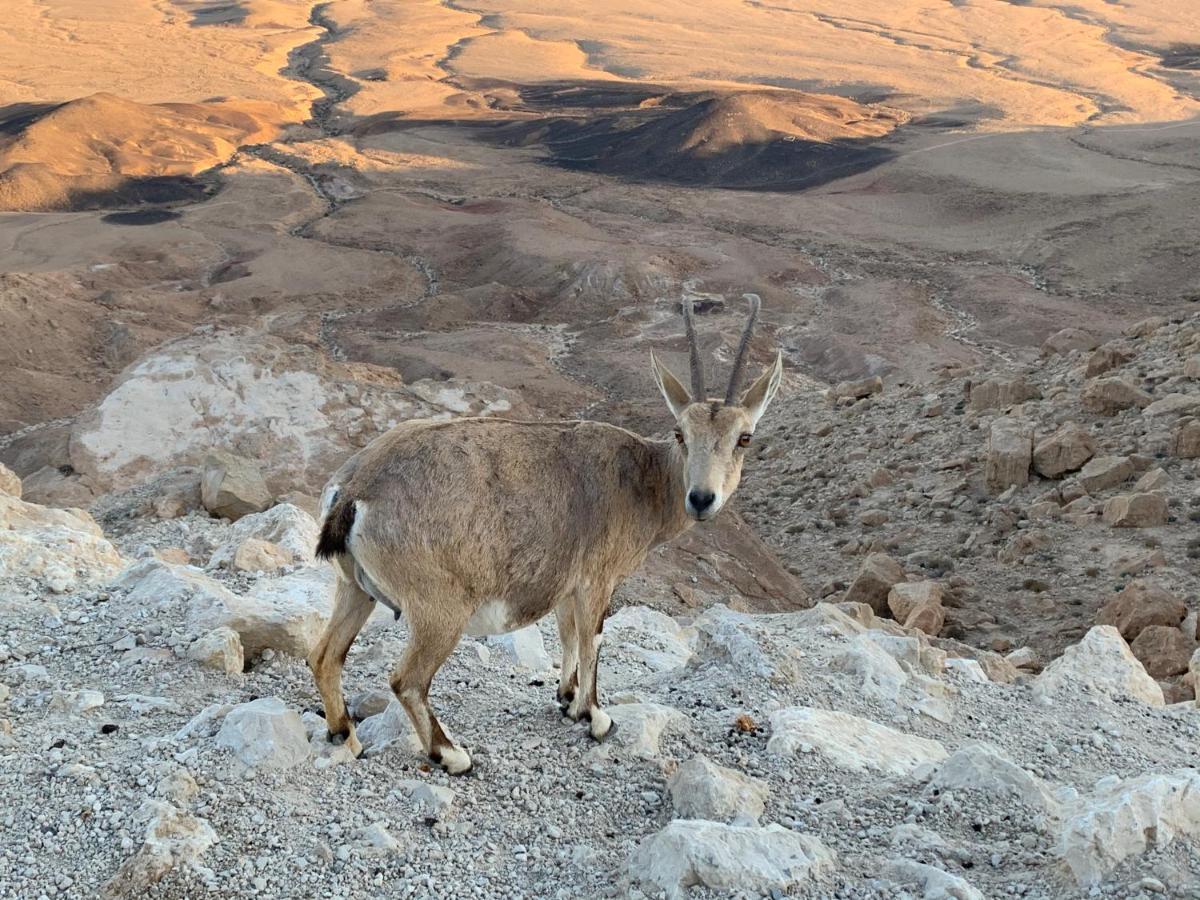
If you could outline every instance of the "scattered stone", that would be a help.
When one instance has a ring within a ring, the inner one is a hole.
[[[1168,502],[1163,494],[1154,492],[1120,495],[1113,497],[1105,503],[1103,514],[1104,522],[1113,527],[1155,527],[1167,524],[1168,518]]]
[[[235,557],[250,540],[258,540],[273,545],[286,556],[286,564],[294,563],[306,565],[313,563],[319,529],[315,520],[301,509],[291,504],[281,503],[264,512],[247,515],[237,521],[229,532],[230,537],[213,552],[208,564],[208,568],[229,567],[235,564]]]
[[[943,590],[941,585],[934,581],[920,581],[916,582],[899,582],[892,587],[887,598],[888,608],[897,621],[905,622],[914,609],[926,605],[941,606],[943,601]]]
[[[139,818],[148,820],[141,847],[135,855],[124,862],[118,871],[103,887],[101,895],[106,898],[118,898],[142,893],[150,886],[160,881],[172,870],[182,866],[197,868],[199,859],[217,840],[217,836],[208,821],[185,813],[168,803],[150,800],[146,802],[139,812]]]
[[[287,769],[307,760],[310,754],[307,732],[299,715],[285,706],[278,698],[262,698],[236,706],[226,715],[216,739],[217,745],[231,750],[246,767],[257,769]]]
[[[1080,643],[1069,646],[1059,658],[1050,663],[1034,681],[1033,690],[1035,697],[1049,703],[1059,693],[1079,695],[1086,691],[1102,695],[1113,701],[1135,700],[1153,706],[1164,706],[1162,690],[1132,653],[1115,627],[1099,625],[1091,628]]]
[[[766,782],[714,763],[703,755],[697,755],[680,766],[667,782],[675,811],[683,819],[703,819],[741,824],[755,824],[763,812],[768,793]]]
[[[1153,398],[1148,394],[1121,377],[1109,377],[1089,380],[1080,397],[1081,405],[1089,411],[1106,416],[1112,416],[1126,409],[1135,408],[1141,409],[1149,406]]]
[[[1056,478],[1080,468],[1094,455],[1096,447],[1094,439],[1089,431],[1073,422],[1068,422],[1052,434],[1036,444],[1033,453],[1033,467],[1043,477]]]
[[[1095,458],[1088,462],[1079,473],[1078,481],[1088,492],[1094,494],[1123,483],[1135,473],[1132,461],[1127,457],[1105,456]]]
[[[797,752],[818,752],[836,766],[852,771],[876,771],[899,776],[908,775],[921,765],[938,762],[946,757],[946,751],[940,742],[902,733],[883,725],[850,714],[805,707],[789,707],[773,713],[770,718],[772,735],[767,744],[767,752],[788,757]]]
[[[1034,776],[1015,764],[994,747],[981,743],[971,743],[955,752],[939,765],[930,782],[930,787],[940,791],[974,791],[992,797],[1012,797],[1028,806],[1049,813],[1055,813],[1059,805],[1046,782]]]
[[[1165,847],[1177,837],[1200,837],[1200,773],[1193,768],[1168,773],[1145,775],[1123,780],[1106,778],[1093,794],[1082,797],[1068,814],[1062,825],[1058,845],[1058,853],[1081,886],[1095,885],[1126,858],[1144,853],[1154,847]]]
[[[320,636],[329,614],[334,576],[330,568],[323,566],[301,570],[285,577],[260,580],[247,596],[239,596],[227,591],[217,592],[209,591],[192,599],[188,622],[197,634],[224,626],[231,628],[239,634],[246,659],[252,659],[268,649],[305,659]]]
[[[813,878],[829,873],[835,864],[835,856],[816,839],[773,824],[761,828],[692,820],[675,820],[641,843],[629,860],[628,871],[631,882],[652,886],[671,900],[685,900],[691,887],[702,886],[724,893],[749,892],[761,897],[776,892],[788,892]]]
[[[622,703],[603,707],[613,721],[613,729],[602,743],[591,752],[597,755],[608,755],[617,754],[649,760],[657,759],[661,754],[661,742],[665,734],[686,729],[688,723],[686,717],[676,709],[659,703]]]
[[[1145,493],[1165,490],[1170,484],[1170,478],[1162,468],[1154,468],[1142,475],[1134,485],[1134,493]]]
[[[1067,355],[1075,350],[1090,350],[1096,347],[1098,341],[1094,336],[1078,328],[1068,327],[1062,329],[1048,337],[1042,344],[1041,350],[1042,356]]]
[[[192,643],[187,652],[187,657],[205,666],[231,675],[242,673],[244,669],[244,651],[238,633],[229,627],[222,626],[206,633]]]
[[[888,598],[891,589],[905,578],[903,568],[893,559],[885,553],[872,553],[865,560],[843,598],[843,602],[868,604],[877,615],[886,615]]]
[[[1033,450],[1032,446],[1033,434],[1032,426],[1027,421],[1010,418],[1000,418],[992,422],[985,461],[984,471],[987,487],[993,493],[1000,493],[1012,486],[1022,486],[1028,482]]]
[[[265,510],[271,503],[271,494],[260,471],[254,462],[221,450],[213,450],[204,458],[201,488],[203,506],[213,515],[235,521],[247,515]]]
[[[94,690],[81,690],[77,691],[56,691],[50,702],[50,710],[71,714],[81,714],[105,705],[105,698],[102,692]]]
[[[905,628],[920,631],[929,635],[936,636],[940,634],[944,626],[945,618],[945,611],[940,604],[924,603],[912,610],[903,623]]]
[[[826,395],[830,400],[835,401],[847,399],[856,400],[883,392],[883,382],[880,377],[876,376],[854,381],[842,381],[827,391]]]
[[[1150,625],[1142,630],[1130,645],[1130,649],[1143,665],[1148,673],[1156,679],[1161,679],[1185,673],[1188,669],[1190,658],[1196,647],[1196,640],[1186,637],[1180,628],[1161,625]]]
[[[1192,459],[1200,457],[1200,420],[1190,418],[1180,422],[1171,439],[1170,452],[1172,456],[1182,459]]]
[[[452,789],[447,787],[413,779],[402,779],[398,786],[402,791],[406,792],[412,801],[419,807],[441,817],[451,809],[457,793]]]
[[[964,879],[946,872],[934,866],[907,859],[897,859],[889,862],[884,869],[884,875],[897,883],[918,888],[924,900],[985,900],[985,896]]]
[[[232,560],[232,568],[236,571],[251,572],[276,573],[294,562],[292,555],[274,543],[257,538],[248,538],[237,547]]]
[[[1015,405],[1040,396],[1038,389],[1021,376],[1012,378],[992,378],[970,386],[968,408],[976,412],[994,409],[1007,409]]]
[[[553,662],[545,647],[543,638],[538,626],[534,624],[508,633],[487,636],[486,641],[487,645],[492,651],[516,666],[533,671],[547,671],[552,668]]]
[[[403,846],[388,830],[384,824],[376,822],[363,829],[361,835],[361,840],[367,847],[372,855],[388,856],[402,854]]]
[[[1186,604],[1155,581],[1150,579],[1135,579],[1103,607],[1097,617],[1097,624],[1115,626],[1126,641],[1133,641],[1146,627],[1157,626],[1177,627],[1188,612]]]
[[[1111,344],[1106,344],[1096,349],[1089,358],[1085,372],[1086,377],[1093,378],[1106,372],[1123,366],[1132,360],[1132,355]]]
[[[1186,415],[1196,412],[1200,407],[1200,395],[1175,393],[1165,395],[1146,406],[1142,411],[1142,415],[1146,418]]]

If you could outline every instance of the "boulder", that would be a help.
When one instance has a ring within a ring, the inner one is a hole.
[[[1042,356],[1067,355],[1075,350],[1091,350],[1097,346],[1098,340],[1088,332],[1072,327],[1066,327],[1049,336],[1042,344],[1041,350]]]
[[[1010,797],[1041,812],[1054,814],[1059,806],[1047,783],[1015,764],[994,747],[983,743],[971,743],[954,752],[938,766],[930,782],[930,787],[938,791],[969,791],[995,798]]]
[[[631,856],[628,866],[629,879],[664,894],[670,900],[686,900],[692,887],[703,886],[724,895],[747,892],[759,896],[791,891],[803,883],[832,871],[835,863],[835,856],[815,838],[772,824],[762,828],[682,819],[673,821],[640,844]]]
[[[1200,773],[1193,768],[1168,773],[1145,775],[1123,780],[1109,778],[1091,794],[1080,798],[1064,819],[1056,851],[1081,886],[1095,885],[1128,857],[1142,854],[1153,848],[1167,846],[1177,837],[1200,838]]]
[[[96,498],[95,493],[76,474],[66,474],[58,468],[46,466],[22,478],[22,498],[28,502],[46,506],[66,509],[90,507]]]
[[[1094,494],[1121,484],[1133,475],[1135,470],[1131,460],[1123,456],[1104,456],[1092,459],[1084,466],[1077,477],[1080,484],[1090,493]]]
[[[881,377],[875,376],[854,381],[843,381],[826,391],[827,398],[834,401],[846,399],[856,400],[883,392],[883,383]]]
[[[52,592],[61,593],[86,586],[106,583],[121,570],[125,562],[91,517],[85,511],[55,509],[28,503],[6,492],[0,492],[0,580],[8,578],[34,578],[44,581]]]
[[[252,330],[209,328],[156,347],[125,370],[107,395],[78,417],[70,436],[70,464],[100,491],[136,486],[150,474],[171,466],[198,465],[214,448],[258,461],[265,478],[286,490],[319,492],[328,476],[347,456],[399,422],[418,417],[506,413],[520,417],[525,410],[516,394],[491,384],[451,380],[407,384],[394,369],[363,364],[331,361],[317,347]]]
[[[235,549],[232,561],[233,571],[257,573],[277,573],[294,562],[292,554],[272,542],[256,538],[248,538]]]
[[[924,603],[913,609],[903,623],[905,628],[916,630],[929,635],[936,636],[940,634],[945,622],[945,611],[940,604]]]
[[[965,879],[951,874],[935,866],[907,859],[896,859],[891,861],[884,867],[883,874],[891,881],[916,888],[924,900],[986,900],[985,896]],[[914,896],[907,893],[903,896]]]
[[[888,608],[896,620],[903,623],[915,608],[926,605],[941,606],[943,599],[943,589],[939,582],[932,581],[920,581],[916,582],[899,582],[892,587],[887,598]]]
[[[1166,678],[1187,672],[1190,658],[1196,647],[1196,641],[1186,636],[1180,628],[1161,625],[1150,625],[1142,630],[1130,645],[1130,649],[1143,665],[1147,672],[1156,679]]]
[[[1087,691],[1115,701],[1137,701],[1153,706],[1164,706],[1162,690],[1132,653],[1115,627],[1100,625],[1092,627],[1079,643],[1069,646],[1059,658],[1050,663],[1034,681],[1033,692],[1035,697],[1049,704],[1060,693],[1080,695]]]
[[[21,480],[12,470],[8,468],[2,463],[0,463],[0,492],[11,496],[20,499],[22,495],[22,484]]]
[[[208,821],[183,812],[171,804],[148,799],[139,811],[138,818],[147,822],[142,845],[134,855],[123,863],[115,874],[103,887],[100,895],[105,898],[116,898],[142,894],[152,885],[162,880],[167,873],[178,867],[196,867],[200,858],[217,840],[217,836]]]
[[[1056,478],[1080,468],[1094,455],[1096,447],[1094,439],[1088,430],[1073,422],[1068,422],[1052,434],[1035,445],[1032,458],[1035,471],[1046,478]]]
[[[355,727],[355,733],[366,754],[375,755],[411,733],[411,724],[401,704],[393,697],[382,712],[367,717]]]
[[[537,625],[533,624],[512,632],[486,636],[486,644],[493,653],[497,653],[511,664],[528,670],[540,672],[550,670],[553,666],[553,662],[545,647],[541,631]]]
[[[1168,501],[1164,494],[1156,492],[1117,495],[1106,502],[1103,512],[1103,521],[1113,527],[1155,527],[1167,524],[1168,518]]]
[[[365,848],[366,853],[371,856],[389,856],[403,853],[404,845],[389,831],[384,823],[378,822],[365,827],[361,833],[361,841]]]
[[[1173,457],[1184,459],[1192,459],[1200,457],[1200,420],[1190,418],[1181,422],[1171,437],[1170,452]]]
[[[940,742],[906,734],[877,723],[850,714],[805,707],[791,707],[776,711],[770,718],[772,735],[768,741],[767,751],[776,755],[789,756],[797,752],[817,752],[839,768],[857,772],[872,771],[898,776],[907,776],[920,766],[941,761],[948,754]]]
[[[209,512],[218,517],[236,521],[249,514],[260,512],[270,506],[272,498],[261,472],[255,462],[224,451],[217,450],[211,452],[204,458],[201,488],[202,503]]]
[[[236,522],[228,532],[228,537],[214,552],[208,563],[209,568],[232,566],[239,549],[251,538],[274,544],[287,554],[289,562],[306,565],[314,562],[314,553],[319,531],[316,521],[301,509],[290,504],[281,503],[263,512],[247,515]]]
[[[852,603],[863,603],[871,607],[876,615],[886,615],[889,594],[893,587],[905,578],[904,569],[893,559],[885,553],[873,553],[867,556],[843,598],[843,602]]]
[[[702,755],[697,755],[680,766],[667,782],[674,809],[679,817],[689,819],[702,819],[743,824],[755,824],[763,812],[769,789],[765,782],[714,763]]]
[[[239,634],[229,627],[219,627],[203,635],[191,644],[187,652],[187,658],[206,666],[228,674],[238,674],[244,672],[244,653]]]
[[[1102,608],[1097,618],[1097,624],[1115,626],[1125,640],[1132,641],[1147,627],[1158,626],[1177,627],[1187,614],[1186,604],[1155,581],[1150,579],[1136,579],[1130,583]]]
[[[304,569],[283,577],[260,580],[246,596],[239,596],[226,591],[205,593],[192,599],[188,621],[194,633],[201,633],[226,625],[238,633],[247,659],[252,659],[267,648],[305,659],[322,633],[330,611],[334,575],[327,566]]]
[[[1112,416],[1126,409],[1135,408],[1141,409],[1149,406],[1153,399],[1150,395],[1123,378],[1117,377],[1090,379],[1079,397],[1084,408],[1094,413],[1107,416]]]
[[[1085,372],[1086,377],[1093,378],[1104,373],[1122,366],[1132,360],[1133,355],[1119,348],[1110,344],[1097,348],[1089,357]]]
[[[672,617],[651,608],[642,606],[624,606],[605,620],[603,627],[605,655],[618,654],[630,656],[655,672],[668,671],[686,665],[692,654],[687,632]]]
[[[307,732],[299,715],[277,698],[268,697],[235,706],[225,717],[215,740],[218,746],[231,750],[242,764],[249,768],[260,769],[287,769],[307,760],[310,754]]]
[[[1148,337],[1154,334],[1169,323],[1169,319],[1163,316],[1151,316],[1140,320],[1129,326],[1125,329],[1124,333],[1131,337]]]
[[[613,727],[603,743],[591,752],[597,755],[619,755],[623,757],[633,756],[645,760],[657,759],[661,754],[661,741],[666,734],[685,730],[688,724],[687,717],[675,708],[657,703],[629,703],[610,705],[603,707],[612,719]]]
[[[1142,410],[1143,417],[1149,418],[1188,415],[1200,410],[1200,394],[1185,394],[1173,393],[1165,395],[1151,403]]]
[[[866,694],[877,699],[896,701],[902,687],[909,681],[909,677],[897,660],[870,636],[864,634],[854,638],[845,651],[833,658],[831,665],[835,670],[845,672],[855,676],[861,690]]]
[[[1000,493],[1012,486],[1021,486],[1028,482],[1033,450],[1033,428],[1027,421],[1013,418],[999,418],[991,424],[984,466],[985,482],[991,493]]]
[[[1171,479],[1163,469],[1157,467],[1148,471],[1134,483],[1134,493],[1144,493],[1164,490],[1171,484]]]
[[[1006,409],[1015,405],[1040,396],[1038,389],[1021,376],[1011,378],[992,378],[970,386],[968,408],[977,412],[992,409]]]

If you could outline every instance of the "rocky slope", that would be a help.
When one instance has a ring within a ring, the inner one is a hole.
[[[351,652],[345,682],[367,754],[358,761],[327,741],[304,656],[327,615],[330,570],[313,562],[312,497],[281,494],[270,476],[227,454],[194,459],[143,485],[97,499],[88,514],[23,501],[21,479],[1,472],[0,820],[11,837],[0,850],[0,894],[8,896],[459,896],[1194,897],[1200,884],[1200,709],[1191,697],[1197,672],[1195,577],[1189,565],[1192,491],[1200,319],[1146,322],[1098,349],[1083,333],[1057,334],[1036,367],[956,373],[920,390],[874,380],[829,389],[794,380],[761,430],[740,504],[815,599],[798,586],[791,611],[754,615],[734,610],[748,599],[711,555],[655,559],[625,589],[606,627],[600,683],[618,731],[602,746],[562,719],[552,698],[559,647],[551,624],[483,642],[464,640],[434,683],[433,702],[477,759],[473,777],[452,780],[422,760],[386,681],[405,639],[404,623],[377,613]]]

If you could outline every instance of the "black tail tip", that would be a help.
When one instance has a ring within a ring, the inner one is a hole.
[[[327,560],[348,552],[347,544],[356,513],[354,500],[344,499],[336,502],[325,518],[317,544],[315,554],[317,558]]]

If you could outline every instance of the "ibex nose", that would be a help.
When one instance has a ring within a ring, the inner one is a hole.
[[[688,495],[688,504],[695,515],[702,516],[713,504],[716,498],[714,493],[710,491],[691,490]]]

